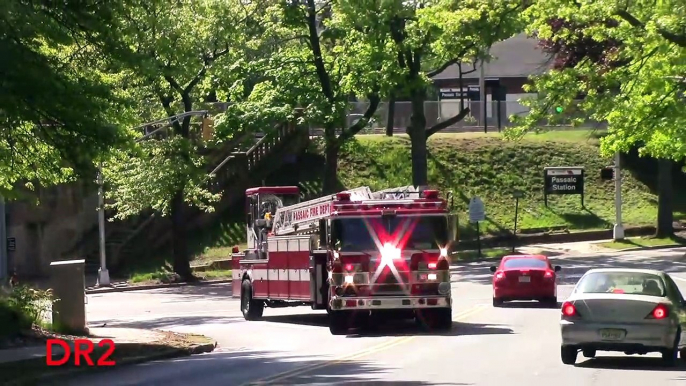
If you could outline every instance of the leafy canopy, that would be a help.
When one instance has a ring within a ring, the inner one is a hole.
[[[120,33],[130,50],[117,64],[125,76],[120,86],[140,102],[138,112],[143,119],[150,121],[191,111],[205,110],[209,106],[201,104],[220,82],[239,85],[243,74],[235,63],[240,63],[255,27],[253,21],[262,8],[260,2],[247,2],[239,0],[190,0],[186,1],[155,0],[142,2],[129,8],[119,16]],[[204,143],[199,141],[198,124],[192,124],[192,117],[174,120],[164,139],[148,139],[135,142],[131,147],[116,151],[105,164],[104,173],[110,188],[108,194],[119,219],[132,216],[149,207],[165,215],[170,213],[172,199],[177,192],[182,191],[186,202],[206,210],[212,210],[211,204],[219,199],[220,195],[208,192],[209,172],[214,165],[208,165],[205,156],[231,138],[242,127],[237,116],[255,114],[255,108],[233,105],[219,119],[214,139]],[[138,130],[134,135],[140,138],[143,133]]]
[[[510,137],[517,138],[529,129],[536,129],[537,122],[543,117],[550,117],[553,107],[560,106],[566,110],[577,109],[584,115],[596,121],[607,120],[610,134],[604,138],[601,145],[602,152],[607,155],[639,145],[642,153],[659,158],[683,159],[686,155],[686,109],[684,109],[686,85],[683,78],[686,74],[686,3],[677,0],[659,1],[580,0],[576,1],[551,0],[537,2],[525,13],[529,21],[528,32],[546,40],[548,45],[586,45],[585,55],[570,66],[555,70],[535,78],[531,92],[540,92],[539,97],[526,102],[531,108],[531,114],[521,121],[518,128],[507,131]]]
[[[77,175],[90,171],[91,160],[123,141],[122,133],[116,125],[122,123],[124,116],[118,113],[125,102],[112,91],[112,80],[105,72],[84,69],[79,63],[92,52],[102,56],[104,46],[114,46],[114,38],[105,27],[112,22],[112,11],[120,9],[121,1],[83,1],[76,4],[69,2],[57,7],[47,5],[43,2],[25,2],[12,1],[4,3],[0,10],[0,71],[0,126],[2,133],[0,140],[0,189],[6,196],[20,182],[25,182],[30,188],[35,181],[45,186],[69,181]]]

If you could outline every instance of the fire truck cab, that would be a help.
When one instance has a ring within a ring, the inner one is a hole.
[[[456,238],[457,225],[455,217],[449,214],[448,202],[452,198],[441,199],[437,190],[420,190],[411,186],[373,192],[366,186],[300,203],[298,187],[254,187],[246,191],[246,226],[248,245],[244,252],[234,247],[232,255],[233,281],[233,297],[240,298],[241,310],[247,321],[262,318],[264,307],[278,307],[308,305],[313,309],[325,309],[329,314],[329,327],[333,334],[344,334],[349,328],[368,323],[376,315],[400,311],[432,329],[449,329],[452,324],[452,303],[449,266],[449,250]]]

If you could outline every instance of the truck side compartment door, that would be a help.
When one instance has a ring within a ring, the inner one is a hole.
[[[310,271],[310,294],[312,302],[312,309],[326,309],[328,298],[328,273],[327,269],[328,255],[328,250],[313,250],[310,256],[309,273]]]

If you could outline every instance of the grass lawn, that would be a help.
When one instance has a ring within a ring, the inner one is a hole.
[[[512,254],[511,248],[493,248],[489,249],[481,249],[481,255],[479,256],[478,250],[470,250],[460,251],[456,253],[452,254],[451,259],[453,263],[459,262],[463,262],[479,260],[498,260],[507,255]]]
[[[519,202],[518,232],[526,233],[553,230],[583,230],[611,228],[614,218],[614,182],[600,180],[600,169],[611,164],[612,160],[599,156],[599,133],[587,130],[570,130],[527,135],[518,142],[505,141],[499,134],[466,133],[462,134],[438,134],[429,139],[429,183],[444,192],[453,191],[455,195],[455,210],[459,214],[461,227],[460,239],[472,239],[475,235],[475,227],[468,223],[468,203],[471,197],[478,196],[485,202],[487,219],[480,227],[483,233],[497,234],[510,231],[514,225],[515,200],[512,195],[513,190],[523,191],[525,195]],[[339,178],[345,187],[367,185],[374,189],[406,185],[411,178],[409,139],[405,136],[389,138],[382,135],[359,136],[344,148],[339,167]],[[622,173],[623,183],[623,217],[626,226],[649,225],[655,223],[657,199],[647,178],[657,173],[624,169]],[[585,200],[583,207],[579,195],[549,196],[547,208],[543,199],[543,170],[544,166],[582,166],[586,169]],[[686,219],[686,200],[682,199],[676,202],[675,219]],[[685,197],[676,193],[674,197]]]
[[[632,238],[627,238],[623,240],[603,243],[599,243],[598,245],[605,248],[619,250],[642,247],[659,247],[682,246],[686,245],[686,238],[676,236],[671,238],[640,237]]]

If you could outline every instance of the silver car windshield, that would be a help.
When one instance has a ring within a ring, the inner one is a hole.
[[[580,293],[604,293],[627,294],[655,296],[661,297],[665,296],[665,286],[661,277],[655,274],[632,272],[597,272],[588,274],[581,279],[576,288],[575,292]]]

